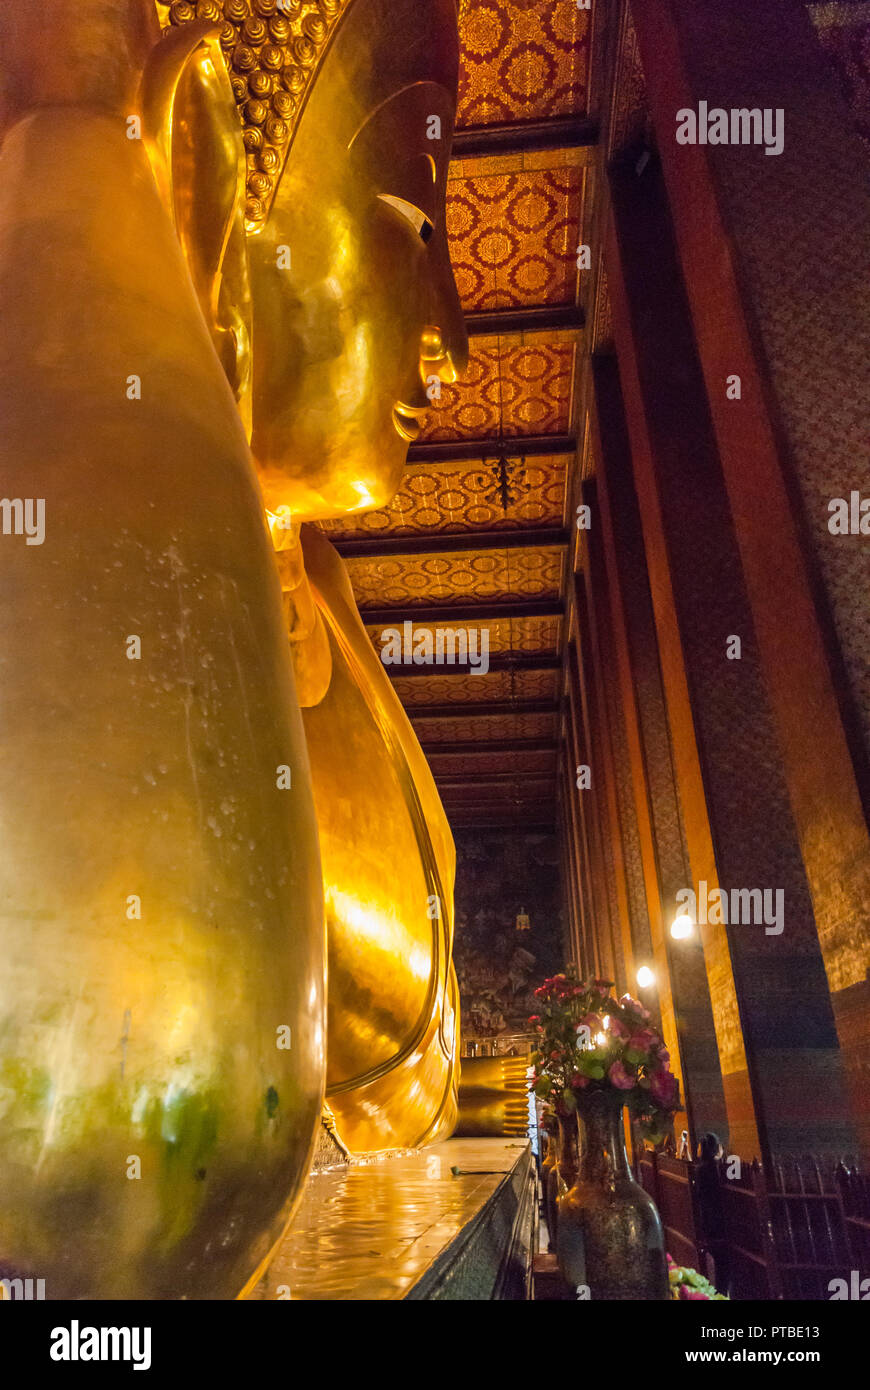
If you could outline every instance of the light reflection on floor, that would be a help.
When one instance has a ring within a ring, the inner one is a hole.
[[[290,1297],[299,1300],[392,1300],[404,1298],[432,1263],[482,1207],[520,1157],[527,1144],[514,1139],[454,1139],[417,1153],[318,1174],[309,1181],[302,1205],[269,1270],[250,1297],[258,1300]]]

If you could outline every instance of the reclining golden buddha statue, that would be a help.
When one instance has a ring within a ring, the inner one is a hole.
[[[0,884],[0,1269],[43,1277],[50,1297],[234,1297],[253,1285],[285,1229],[309,1165],[325,1085],[339,1140],[354,1153],[430,1142],[455,1122],[456,986],[451,960],[453,844],[425,759],[360,621],[343,565],[314,522],[381,505],[393,495],[433,377],[453,380],[466,345],[447,255],[442,211],[458,63],[454,0],[235,0],[166,6],[149,0],[55,0],[48,34],[30,0],[7,0],[0,12],[0,312],[2,316],[0,491],[22,506],[36,495],[45,509],[44,544],[3,534],[0,561],[7,599],[0,625],[5,701],[0,799],[5,827]]]
[[[415,736],[361,623],[342,562],[321,531],[300,525],[386,505],[397,489],[408,448],[428,404],[426,382],[454,379],[466,360],[467,340],[448,255],[444,207],[458,68],[455,0],[323,0],[319,3],[226,0],[220,37],[238,106],[247,155],[246,228],[251,376],[244,409],[251,422],[251,446],[277,550],[312,774],[324,876],[328,953],[327,1097],[338,1138],[353,1153],[418,1145],[452,1129],[456,1115],[455,1042],[457,995],[451,959],[453,845],[440,800]],[[179,4],[158,7],[170,32],[218,15],[220,6]],[[179,110],[197,111],[193,92],[185,92]]]

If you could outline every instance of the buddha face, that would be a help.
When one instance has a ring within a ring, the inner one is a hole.
[[[455,104],[457,44],[454,0],[353,0],[312,84],[265,227],[249,237],[253,326],[252,450],[269,512],[289,508],[296,520],[331,518],[384,505],[396,492],[409,444],[418,436],[427,405],[465,368],[467,341],[449,259],[444,217],[445,190]]]

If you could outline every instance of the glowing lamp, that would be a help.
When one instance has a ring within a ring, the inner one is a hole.
[[[678,940],[685,939],[691,937],[694,931],[694,924],[690,916],[685,913],[681,913],[674,920],[670,928],[672,937]]]

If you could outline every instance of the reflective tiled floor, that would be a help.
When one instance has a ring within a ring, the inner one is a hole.
[[[454,1139],[417,1153],[318,1174],[310,1179],[298,1213],[269,1270],[251,1295],[253,1299],[344,1300],[392,1300],[404,1298],[432,1263],[479,1210],[520,1157],[527,1144],[514,1140],[486,1139]]]

